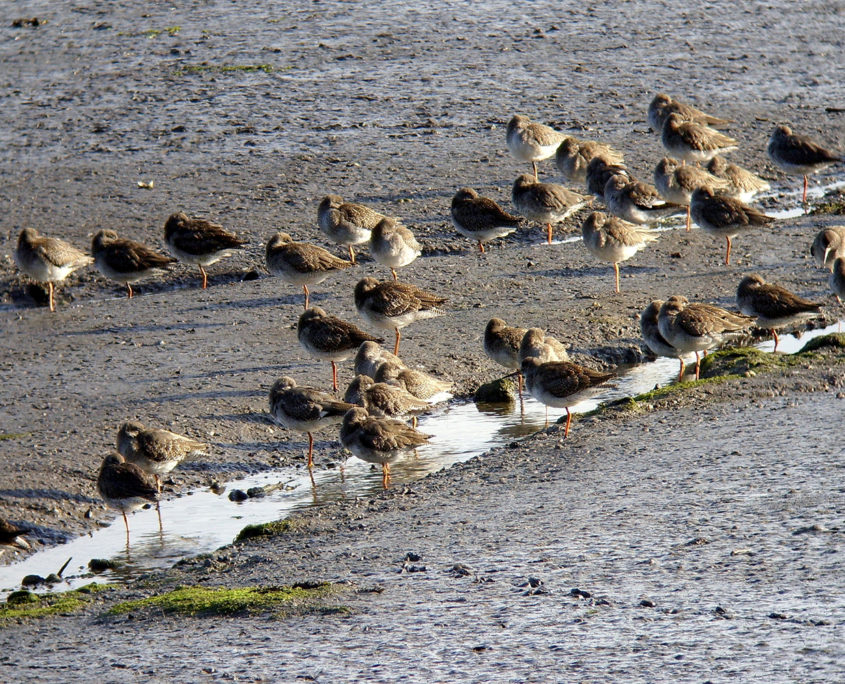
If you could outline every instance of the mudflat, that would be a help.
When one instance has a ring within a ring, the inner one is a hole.
[[[678,294],[731,307],[741,276],[753,271],[809,298],[823,300],[829,322],[842,317],[808,251],[816,231],[843,219],[826,215],[798,216],[735,240],[731,266],[723,266],[723,244],[700,231],[671,230],[622,267],[622,293],[613,294],[612,266],[595,261],[578,241],[546,247],[542,227],[529,225],[481,253],[450,226],[449,201],[458,187],[472,187],[510,209],[510,185],[526,168],[507,153],[504,127],[514,112],[622,150],[633,173],[647,181],[664,151],[645,118],[653,94],[662,90],[735,122],[727,130],[742,143],[731,159],[771,180],[775,191],[759,204],[770,214],[796,208],[802,180],[783,176],[764,156],[768,135],[780,121],[842,150],[842,18],[823,3],[804,4],[798,23],[788,3],[749,8],[726,2],[683,10],[664,2],[562,6],[558,3],[391,4],[197,3],[181,7],[117,2],[98,8],[19,2],[0,28],[4,89],[0,284],[4,390],[0,397],[0,516],[34,526],[45,544],[79,534],[113,518],[96,496],[95,475],[122,422],[133,417],[211,443],[210,455],[174,471],[167,493],[303,460],[302,437],[274,427],[266,415],[267,390],[279,375],[330,388],[330,368],[309,358],[295,340],[302,294],[263,271],[263,244],[276,229],[331,248],[317,228],[317,203],[330,191],[402,219],[424,245],[423,255],[399,276],[449,298],[449,315],[406,328],[401,347],[405,362],[455,381],[459,397],[501,374],[480,348],[485,322],[492,317],[545,328],[566,342],[577,360],[604,367],[643,358],[637,316],[650,300]],[[556,429],[403,489],[310,512],[296,534],[248,542],[108,597],[78,615],[4,626],[4,678],[37,681],[81,678],[272,679],[676,681],[680,678],[829,682],[842,668],[842,588],[836,472],[843,452],[829,436],[842,412],[842,365],[835,351],[805,366],[707,388],[639,415],[599,416],[578,422],[565,443]],[[93,269],[79,271],[60,286],[56,314],[36,305],[11,259],[19,231],[26,225],[84,248],[101,227],[164,250],[163,221],[176,210],[209,217],[251,241],[246,250],[211,267],[208,290],[187,265],[139,285],[132,300]],[[354,588],[338,599],[350,612],[267,619],[99,618],[105,604],[186,584],[283,584],[305,580],[352,581]],[[351,291],[360,277],[390,275],[363,254],[360,265],[313,288],[312,302],[358,324]],[[338,459],[339,445],[326,432],[317,441],[318,457]],[[557,227],[556,238],[578,236],[583,213]],[[841,181],[841,165],[811,178],[819,186]],[[540,162],[542,179],[556,179],[552,162]]]

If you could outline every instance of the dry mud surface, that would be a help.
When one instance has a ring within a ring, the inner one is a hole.
[[[44,542],[79,534],[112,517],[96,496],[95,473],[121,422],[134,417],[211,442],[212,454],[175,472],[168,493],[302,460],[302,438],[274,428],[265,416],[267,389],[280,374],[325,386],[330,368],[309,359],[294,337],[302,295],[262,271],[263,242],[276,229],[325,245],[316,225],[316,203],[330,190],[403,218],[426,248],[402,278],[449,296],[450,314],[406,329],[404,360],[455,380],[459,396],[501,373],[481,352],[482,327],[491,316],[546,328],[564,339],[582,362],[611,364],[640,356],[637,314],[651,299],[677,294],[728,306],[742,275],[752,270],[805,296],[825,300],[828,320],[842,318],[807,250],[816,230],[843,220],[824,216],[783,220],[770,231],[737,238],[731,267],[722,265],[722,244],[699,232],[671,231],[623,267],[622,294],[612,294],[612,268],[594,261],[578,243],[544,247],[539,227],[528,227],[482,254],[452,231],[447,208],[456,188],[469,185],[509,206],[510,183],[524,169],[504,149],[504,125],[515,111],[623,149],[634,172],[647,179],[663,151],[644,119],[649,99],[663,90],[730,118],[741,147],[731,158],[770,179],[778,192],[762,203],[769,212],[795,207],[800,180],[784,178],[764,157],[765,142],[781,120],[842,150],[845,136],[842,8],[821,3],[712,3],[682,11],[673,3],[450,3],[202,3],[101,5],[21,2],[4,9],[0,23],[4,149],[0,170],[0,322],[4,384],[0,406],[0,446],[0,516],[33,525]],[[4,628],[0,677],[6,680],[151,679],[614,681],[833,681],[843,669],[841,444],[842,366],[817,366],[707,390],[643,416],[581,420],[565,444],[555,430],[391,494],[316,511],[300,535],[247,545],[158,577],[148,590],[177,583],[275,583],[327,579],[385,588],[346,599],[352,614],[273,620],[98,619],[97,612]],[[160,282],[143,283],[133,301],[92,269],[75,274],[61,287],[56,314],[33,304],[11,260],[19,229],[27,225],[85,247],[100,227],[162,247],[162,222],[178,209],[214,218],[252,241],[245,253],[212,266],[209,290],[199,290],[197,274],[182,266]],[[386,272],[364,257],[359,267],[317,287],[313,302],[357,322],[350,289],[361,276]],[[400,573],[406,553],[418,554],[424,572]],[[331,458],[338,445],[321,434],[318,460]],[[841,166],[814,177],[815,184],[841,180]],[[36,26],[12,27],[23,16],[47,21]],[[577,219],[558,230],[576,235]]]

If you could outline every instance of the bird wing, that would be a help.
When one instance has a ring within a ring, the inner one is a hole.
[[[366,447],[372,450],[386,452],[409,448],[423,444],[428,440],[429,436],[419,432],[399,420],[370,418],[364,425],[360,437],[361,443]]]
[[[774,319],[791,316],[798,312],[805,312],[818,311],[821,304],[804,299],[777,285],[767,285],[757,289],[754,298],[754,308],[767,319]]]
[[[201,218],[192,218],[189,223],[184,224],[172,236],[173,245],[179,250],[188,254],[197,255],[203,255],[227,249],[234,249],[242,247],[245,242],[233,234],[228,232],[221,226]]]
[[[165,268],[177,259],[162,255],[142,244],[131,240],[118,240],[107,245],[105,249],[108,265],[115,271],[119,273],[130,273],[155,268]]]

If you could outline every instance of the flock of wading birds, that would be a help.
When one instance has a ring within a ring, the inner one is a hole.
[[[354,356],[356,377],[342,399],[316,388],[299,386],[288,376],[276,381],[269,392],[270,413],[282,426],[308,434],[308,467],[312,469],[313,431],[340,423],[340,441],[349,451],[365,461],[382,465],[383,485],[388,487],[391,463],[430,438],[396,417],[424,409],[432,397],[449,389],[452,384],[404,366],[398,355],[402,328],[415,321],[441,315],[444,298],[398,280],[396,270],[414,261],[423,251],[411,231],[395,219],[329,194],[319,203],[318,225],[329,239],[348,248],[349,260],[341,259],[319,246],[294,241],[287,233],[277,233],[266,243],[267,270],[304,290],[305,310],[298,320],[298,340],[311,356],[332,362],[333,390],[338,391],[336,363]],[[646,226],[666,216],[683,213],[707,233],[726,238],[725,264],[729,264],[732,238],[776,220],[745,203],[770,186],[766,181],[719,156],[737,148],[737,141],[718,130],[730,124],[661,93],[652,100],[647,117],[669,155],[656,164],[653,186],[634,178],[624,165],[622,154],[602,142],[580,140],[516,114],[508,123],[506,143],[514,157],[533,164],[533,174],[519,175],[512,187],[512,203],[522,217],[545,225],[550,244],[553,226],[599,197],[610,214],[593,211],[582,224],[583,245],[598,259],[613,263],[619,292],[619,265],[657,238]],[[93,236],[91,256],[57,238],[43,237],[30,227],[21,232],[15,255],[19,268],[35,281],[48,283],[50,309],[54,310],[53,287],[75,270],[93,262],[104,276],[125,284],[130,298],[133,282],[168,269],[176,259],[199,267],[205,289],[208,267],[246,243],[212,222],[178,213],[168,217],[163,234],[173,258],[105,229]],[[754,324],[773,333],[777,347],[776,329],[818,316],[821,304],[804,299],[754,274],[742,279],[736,296],[740,314],[679,296],[651,303],[640,316],[643,341],[656,354],[680,359],[679,380],[684,375],[684,354],[695,353],[697,379],[700,355]],[[567,409],[566,438],[571,422],[569,407],[583,400],[614,376],[570,363],[565,346],[538,328],[516,328],[494,317],[485,328],[484,349],[491,359],[513,372],[540,403]],[[119,428],[117,452],[106,457],[98,474],[98,490],[108,505],[122,512],[129,540],[127,512],[159,498],[162,477],[188,455],[204,453],[207,445],[174,433],[129,422]],[[357,311],[372,327],[396,333],[393,354],[378,346],[384,340],[309,304],[309,287],[355,264],[354,246],[367,243],[374,260],[389,268],[394,280],[360,279],[353,292]],[[516,231],[521,219],[465,187],[452,198],[451,215],[455,229],[480,245]],[[767,156],[787,173],[804,176],[802,203],[806,204],[807,176],[845,158],[784,126],[777,126],[768,142]],[[829,284],[838,297],[845,297],[845,225],[821,230],[810,249],[820,267],[831,269]],[[593,196],[581,194],[558,184],[538,182],[537,162],[554,156],[558,171],[571,183],[582,183]],[[24,528],[0,525],[0,541],[20,543]]]

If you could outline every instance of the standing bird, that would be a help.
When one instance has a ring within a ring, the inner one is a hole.
[[[422,252],[422,248],[411,231],[394,219],[384,217],[372,230],[369,243],[371,254],[376,261],[389,268],[395,280],[399,279],[395,270],[413,262]]]
[[[628,171],[625,166],[618,163],[614,163],[602,155],[592,158],[587,167],[586,176],[586,185],[588,192],[605,201],[604,190],[609,179],[615,175],[620,175],[632,180]]]
[[[840,305],[845,297],[845,257],[838,257],[834,260],[828,282],[831,289]]]
[[[285,428],[307,433],[309,442],[307,460],[307,468],[313,468],[313,432],[322,428],[338,424],[342,421],[344,414],[354,406],[350,403],[338,400],[330,394],[311,387],[297,386],[296,381],[289,377],[283,377],[274,382],[269,393],[269,410],[275,421]]]
[[[525,333],[520,343],[517,355],[520,366],[526,358],[536,358],[542,363],[553,361],[570,361],[569,356],[564,344],[551,335],[547,335],[541,328],[530,328]]]
[[[400,386],[376,381],[371,377],[364,375],[357,375],[349,385],[344,395],[344,401],[362,406],[373,416],[398,417],[410,412],[424,410],[430,406],[427,402],[416,397]]]
[[[804,299],[777,285],[767,284],[759,274],[752,274],[743,278],[737,289],[737,305],[742,313],[756,318],[758,327],[772,332],[775,344],[773,351],[776,352],[779,341],[776,329],[815,318],[821,313],[821,304]]]
[[[334,316],[328,315],[321,307],[312,307],[303,312],[298,320],[297,336],[301,346],[311,355],[318,359],[331,361],[333,389],[338,390],[336,362],[345,360],[351,357],[364,341],[384,342],[383,338],[377,338],[362,330],[353,324]]]
[[[23,536],[27,534],[31,531],[27,528],[20,527],[4,519],[0,518],[0,545],[15,547],[24,550],[31,548],[29,544]]]
[[[520,115],[514,115],[509,122],[507,127],[506,142],[511,154],[519,160],[531,162],[533,166],[534,181],[538,181],[537,161],[543,160],[553,156],[561,142],[568,136],[545,125],[531,122],[528,117]]]
[[[394,281],[379,282],[375,278],[367,277],[358,282],[354,291],[355,306],[359,314],[371,325],[378,328],[395,331],[395,345],[393,354],[398,355],[401,334],[400,329],[416,321],[443,315],[445,311],[439,307],[447,300],[410,284]]]
[[[431,437],[418,431],[401,421],[389,418],[370,416],[365,408],[356,407],[349,410],[344,416],[340,431],[340,438],[343,445],[357,457],[369,463],[382,464],[382,483],[385,490],[390,485],[390,465],[399,459],[403,454],[425,444]]]
[[[374,379],[380,366],[387,361],[397,363],[400,367],[404,367],[404,364],[399,357],[384,349],[377,343],[368,341],[361,344],[356,354],[354,361],[354,370],[356,375],[366,375]]]
[[[667,216],[683,212],[685,208],[677,204],[665,201],[660,195],[655,187],[622,174],[612,175],[607,181],[604,190],[604,200],[609,211],[618,217],[631,223],[642,225],[658,220]]]
[[[835,259],[841,256],[845,256],[845,226],[832,226],[823,229],[817,234],[811,246],[811,254],[820,268],[825,268],[829,270],[832,266]]]
[[[468,238],[477,241],[481,253],[485,252],[484,243],[499,237],[504,237],[514,232],[519,226],[519,218],[506,212],[492,199],[480,196],[475,190],[468,188],[461,188],[454,196],[451,203],[451,216],[453,225],[458,232]]]
[[[696,357],[695,377],[697,381],[700,376],[700,352],[715,348],[727,340],[731,334],[744,330],[752,325],[753,319],[742,314],[736,314],[716,306],[698,303],[689,303],[685,297],[673,296],[662,304],[658,316],[658,329],[663,338],[681,354],[694,352]]]
[[[659,311],[664,302],[660,300],[654,300],[640,314],[640,330],[647,347],[657,356],[676,358],[680,361],[679,376],[679,382],[683,377],[685,366],[681,353],[666,340],[659,331],[658,322]]]
[[[317,285],[333,274],[351,267],[352,263],[336,256],[319,246],[293,241],[290,235],[278,231],[266,244],[266,264],[269,272],[296,286],[301,286],[305,295],[304,309],[308,309],[310,296],[308,285]]]
[[[587,184],[587,169],[590,162],[597,157],[603,158],[610,164],[622,165],[624,156],[607,144],[586,140],[579,140],[573,137],[568,137],[561,142],[556,151],[555,162],[558,169],[565,179],[571,183]]]
[[[523,328],[508,326],[501,318],[493,318],[488,321],[485,330],[483,340],[483,348],[487,356],[496,363],[507,369],[517,372],[519,394],[522,398],[523,382],[518,355],[520,344],[527,330]]]
[[[710,161],[707,166],[707,170],[713,175],[726,181],[728,185],[723,192],[747,204],[756,194],[770,190],[770,184],[752,172],[740,166],[728,162],[717,154]]]
[[[207,274],[205,268],[243,248],[246,243],[234,234],[227,231],[221,226],[202,218],[188,216],[182,211],[168,217],[164,227],[165,240],[172,254],[181,261],[198,266],[202,275],[202,288],[207,289]]]
[[[451,391],[452,383],[447,380],[443,380],[418,370],[407,368],[394,361],[385,361],[379,366],[374,379],[378,382],[382,382],[399,386],[407,391],[418,399],[429,400],[439,394]]]
[[[91,264],[94,259],[68,243],[58,238],[42,237],[34,228],[24,228],[20,233],[15,253],[15,260],[20,270],[37,282],[47,282],[49,292],[49,307],[51,312],[55,312],[54,293],[54,284],[62,281],[75,270]]]
[[[171,471],[188,456],[207,454],[208,446],[204,443],[166,430],[146,427],[138,421],[128,421],[119,428],[117,440],[117,450],[124,458],[126,462],[137,466],[155,478],[157,492],[161,492],[161,477]]]
[[[166,272],[177,259],[160,254],[141,243],[127,239],[119,238],[116,232],[111,230],[99,230],[92,239],[92,253],[96,267],[105,277],[126,284],[128,298],[132,298],[134,294],[131,284],[148,276]]]
[[[692,193],[696,188],[705,186],[715,190],[724,190],[728,188],[728,182],[698,167],[683,165],[673,158],[665,157],[659,162],[655,168],[653,177],[655,186],[663,198],[668,201],[686,207],[686,230],[689,232],[691,220],[689,207]]]
[[[156,503],[158,499],[158,492],[155,480],[136,465],[125,462],[121,454],[113,453],[105,457],[100,468],[97,481],[97,489],[107,506],[121,512],[126,528],[126,541],[129,546],[129,526],[126,514],[148,503]]]
[[[567,416],[564,438],[568,437],[571,421],[570,407],[593,396],[602,390],[598,387],[613,377],[613,373],[602,373],[565,361],[554,361],[543,363],[537,358],[526,358],[522,363],[521,369],[525,379],[526,388],[533,397],[546,406],[546,427],[548,423],[548,405],[566,409]]]
[[[586,219],[582,225],[582,239],[587,250],[597,258],[601,260],[613,263],[615,274],[615,292],[620,293],[620,286],[619,263],[632,257],[649,243],[657,240],[657,236],[648,230],[601,212],[592,212]]]
[[[537,182],[528,174],[523,174],[514,181],[512,192],[512,201],[518,212],[530,220],[546,224],[547,230],[547,243],[551,245],[552,237],[552,223],[559,223],[592,201],[592,197],[581,195],[558,184]]]
[[[755,208],[749,206],[734,198],[714,194],[708,187],[699,187],[692,193],[690,208],[692,219],[705,231],[717,236],[724,236],[727,243],[725,264],[729,265],[733,237],[758,227],[763,227],[773,223],[776,219],[767,215]]]
[[[347,245],[349,253],[349,259],[352,264],[356,263],[353,246],[368,242],[372,230],[385,216],[362,204],[344,202],[340,196],[331,194],[326,196],[322,199],[318,208],[318,223],[320,228],[334,243]]]
[[[738,149],[737,140],[703,124],[686,121],[678,113],[672,113],[666,119],[662,128],[661,139],[662,145],[672,156],[691,163],[696,162],[707,163],[714,156]]]
[[[658,93],[653,99],[648,108],[648,124],[655,133],[660,134],[666,119],[673,113],[680,115],[683,120],[718,128],[728,125],[731,121],[707,114],[691,106],[677,100],[664,93]]]
[[[803,175],[803,184],[802,205],[807,203],[808,175],[815,173],[833,164],[845,161],[845,157],[824,147],[809,137],[793,133],[790,127],[783,125],[778,125],[771,135],[767,148],[767,153],[770,159],[788,174]]]

